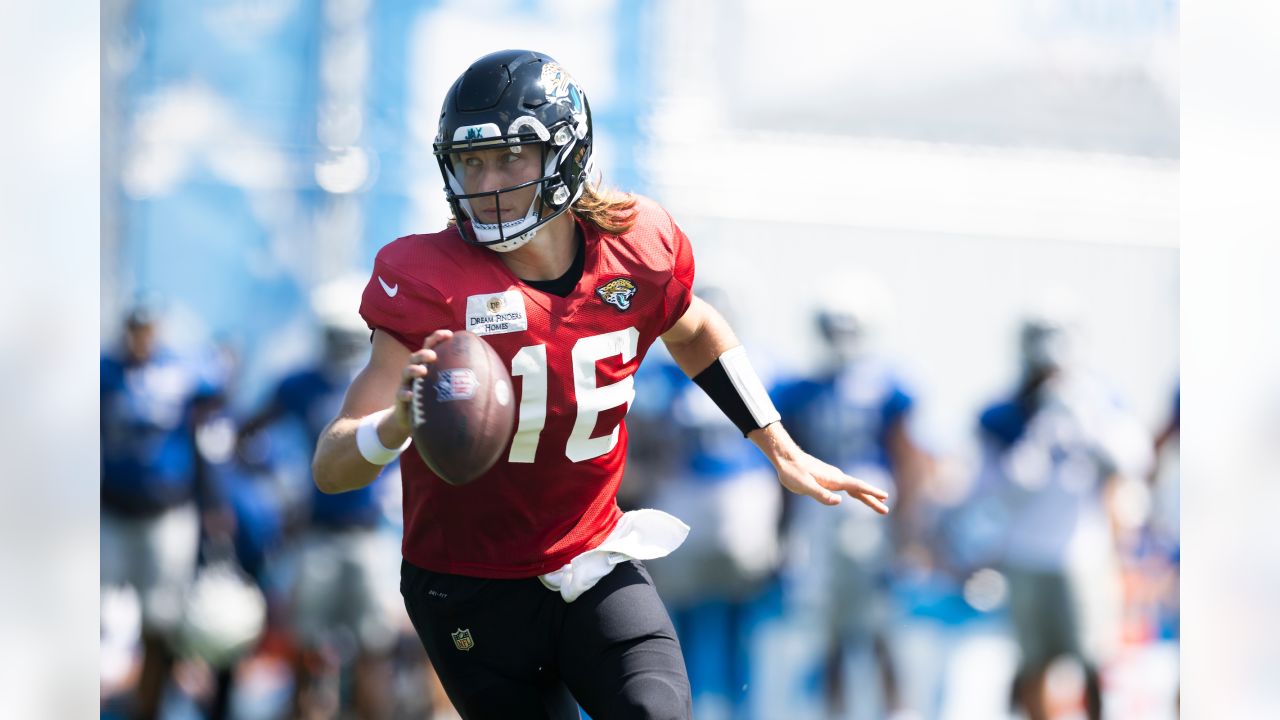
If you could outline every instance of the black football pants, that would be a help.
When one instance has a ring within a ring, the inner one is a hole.
[[[623,563],[571,604],[533,578],[516,580],[485,579],[431,572],[403,561],[401,587],[408,613],[452,703],[466,720],[577,719],[579,703],[593,720],[638,719],[659,720],[692,718],[691,695],[687,672],[671,620],[643,564],[634,561]]]

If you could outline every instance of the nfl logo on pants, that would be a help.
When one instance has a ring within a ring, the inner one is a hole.
[[[475,644],[469,629],[463,629],[459,628],[456,632],[450,633],[456,648],[461,651],[467,651],[473,648]]]

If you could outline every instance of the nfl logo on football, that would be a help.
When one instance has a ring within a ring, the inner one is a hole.
[[[457,368],[442,371],[435,386],[438,402],[445,402],[470,399],[475,395],[478,384],[475,374],[470,368]]]
[[[461,651],[468,651],[473,648],[475,644],[469,629],[463,629],[459,628],[456,632],[450,633],[456,648]]]

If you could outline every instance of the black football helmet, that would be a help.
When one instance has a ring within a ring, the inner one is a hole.
[[[445,194],[463,237],[469,242],[505,253],[529,242],[540,227],[565,211],[580,197],[592,165],[592,132],[589,105],[580,87],[554,59],[544,54],[525,50],[505,50],[486,55],[471,65],[454,83],[445,97],[433,150],[445,182]],[[466,194],[451,159],[455,153],[491,147],[536,145],[541,154],[542,177],[528,182],[490,192]],[[469,201],[519,189],[538,184],[538,191],[526,215],[489,224],[476,222]]]

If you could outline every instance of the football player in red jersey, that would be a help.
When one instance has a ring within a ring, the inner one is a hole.
[[[661,337],[675,360],[769,458],[783,487],[828,505],[840,504],[844,492],[885,514],[887,494],[804,452],[791,440],[731,329],[718,313],[692,293],[694,266],[689,240],[662,207],[645,198],[602,193],[590,184],[593,138],[589,105],[580,87],[552,57],[516,49],[487,55],[469,67],[447,92],[434,147],[455,221],[441,233],[405,236],[381,248],[360,311],[374,332],[372,358],[349,388],[338,416],[321,436],[314,462],[314,481],[327,493],[364,487],[409,445],[411,385],[436,358],[433,348],[462,328],[482,336],[508,365],[517,390],[517,425],[509,448],[490,471],[465,486],[452,486],[435,476],[415,452],[402,455],[405,523],[401,589],[411,618],[456,708],[467,718],[577,718],[577,703],[594,718],[687,718],[691,715],[688,679],[673,627],[641,561],[670,553],[689,531],[678,519],[651,509],[623,514],[615,503],[626,454],[625,414],[634,396],[633,374],[652,343]]]

